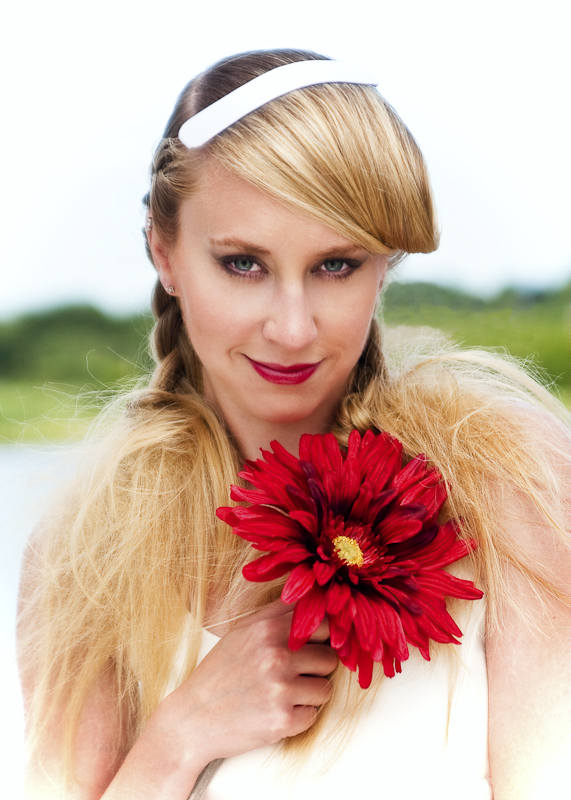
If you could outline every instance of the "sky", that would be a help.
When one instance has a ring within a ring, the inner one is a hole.
[[[189,79],[220,57],[250,49],[281,47],[307,48],[373,69],[380,78],[379,90],[397,110],[419,142],[430,168],[442,229],[442,243],[435,255],[410,257],[400,269],[401,280],[430,280],[489,295],[507,285],[535,288],[559,285],[571,277],[571,156],[569,12],[565,0],[482,0],[477,4],[446,0],[329,0],[210,2],[126,0],[13,2],[4,13],[0,62],[2,86],[2,151],[0,320],[30,310],[72,302],[90,302],[116,314],[147,308],[154,275],[143,248],[141,199],[147,188],[148,164],[178,94]]]

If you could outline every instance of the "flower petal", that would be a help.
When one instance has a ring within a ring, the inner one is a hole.
[[[353,621],[357,613],[357,608],[354,599],[350,597],[350,602],[346,604],[335,614],[329,612],[330,630],[330,639],[332,647],[336,649],[345,641],[353,625]]]
[[[395,651],[401,660],[408,658],[408,649],[400,615],[391,605],[380,598],[374,597],[369,597],[375,611],[376,620],[382,641]]]
[[[351,591],[349,586],[345,583],[333,583],[329,588],[327,594],[327,612],[332,615],[336,615],[340,613],[341,609],[348,605],[351,601]]]
[[[368,651],[374,650],[376,636],[378,629],[375,611],[369,602],[366,596],[361,593],[355,592],[354,599],[356,606],[356,613],[353,622],[357,637],[362,648]]]
[[[373,660],[367,651],[361,650],[358,656],[358,678],[359,684],[364,690],[370,686],[372,680]]]
[[[307,483],[312,498],[315,504],[321,518],[326,515],[329,508],[329,503],[328,496],[320,482],[313,479],[308,479]]]
[[[312,536],[317,537],[318,531],[318,521],[315,514],[304,510],[295,510],[290,512],[290,517],[304,527]]]
[[[431,589],[439,594],[458,598],[475,600],[483,597],[483,592],[475,587],[471,581],[459,578],[443,570],[422,569],[417,574],[418,579],[423,589]]]
[[[332,577],[336,571],[335,565],[330,562],[325,562],[318,560],[316,560],[313,565],[313,571],[318,584],[322,586],[326,584]]]
[[[371,485],[374,494],[378,494],[391,484],[393,478],[401,468],[402,446],[400,442],[387,434],[379,434],[369,447],[361,449],[362,466],[364,477]]]
[[[358,430],[352,430],[348,438],[347,457],[349,459],[357,457],[361,448],[361,440],[364,446],[366,447],[370,440],[369,433],[374,437],[371,431],[367,431],[362,441]]]
[[[391,544],[403,541],[411,538],[417,534],[423,527],[423,518],[426,512],[422,506],[416,505],[414,506],[398,506],[391,511],[376,527],[375,532],[380,538],[383,544]]]
[[[282,590],[281,599],[284,603],[292,603],[298,600],[310,590],[315,582],[315,578],[312,567],[304,561],[292,570]]]
[[[289,640],[289,645],[291,649],[297,649],[307,642],[310,637],[318,627],[325,615],[326,599],[326,590],[314,583],[312,588],[298,601],[294,609]]]
[[[353,672],[357,669],[358,658],[360,649],[355,635],[353,629],[350,629],[346,637],[341,645],[335,648],[341,662]]]
[[[243,575],[249,580],[258,582],[262,581],[271,580],[282,576],[296,565],[307,558],[307,550],[303,547],[295,545],[291,545],[286,548],[281,550],[277,553],[272,553],[261,557],[245,565],[242,571]]]

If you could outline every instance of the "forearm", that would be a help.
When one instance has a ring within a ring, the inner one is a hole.
[[[54,735],[28,764],[26,778],[26,800],[141,800],[187,800],[199,774],[212,758],[207,755],[203,745],[205,737],[200,721],[188,718],[182,722],[172,715],[172,710],[161,706],[155,712],[130,750],[124,758],[118,756],[106,737],[101,735],[96,715],[92,713],[83,719],[76,741],[72,776],[66,780],[62,767],[62,743],[56,726]]]
[[[200,773],[213,757],[204,748],[199,725],[187,727],[187,732],[184,736],[171,721],[169,714],[158,709],[148,723],[123,762],[112,781],[102,796],[104,800],[177,800],[187,800],[192,789]]]

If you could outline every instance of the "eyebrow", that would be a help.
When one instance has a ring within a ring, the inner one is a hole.
[[[262,255],[271,255],[271,251],[243,239],[232,237],[218,239],[212,238],[208,239],[210,244],[216,246],[232,247],[237,251],[248,253],[258,253]],[[325,251],[321,251],[316,256],[323,260],[344,257],[349,257],[365,250],[366,249],[357,244],[332,246]]]
[[[270,255],[270,251],[260,246],[239,238],[230,237],[228,238],[217,239],[211,238],[209,240],[210,245],[218,246],[231,247],[238,251],[257,253],[265,255]]]

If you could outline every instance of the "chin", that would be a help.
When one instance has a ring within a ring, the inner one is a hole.
[[[301,400],[299,400],[286,404],[281,404],[277,403],[272,406],[268,404],[261,415],[258,408],[258,417],[262,419],[267,423],[281,426],[286,425],[301,424],[305,419],[310,425],[310,420],[318,413],[323,404],[309,405]]]
[[[270,424],[280,426],[298,424],[309,418],[308,414],[300,409],[299,411],[283,412],[277,412],[273,414],[269,413],[264,415],[264,421]]]

